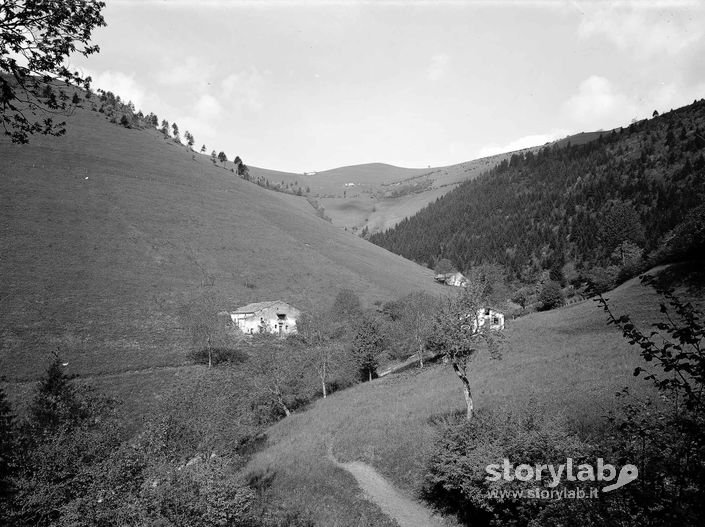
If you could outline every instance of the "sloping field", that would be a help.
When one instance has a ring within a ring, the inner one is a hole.
[[[461,386],[449,365],[439,364],[397,375],[392,375],[337,393],[325,400],[318,400],[309,411],[294,415],[274,425],[269,432],[269,446],[257,455],[250,465],[251,473],[272,475],[272,493],[288,507],[313,510],[320,525],[358,525],[354,503],[340,495],[332,502],[326,494],[331,488],[349,488],[352,483],[349,474],[335,467],[328,458],[327,448],[339,462],[361,461],[373,466],[400,489],[412,495],[419,490],[426,460],[436,434],[430,419],[465,410]],[[478,408],[522,407],[532,401],[553,411],[561,412],[587,430],[616,406],[615,392],[626,386],[633,386],[637,392],[649,391],[649,384],[632,376],[633,369],[641,361],[636,350],[630,348],[614,328],[606,325],[606,316],[595,302],[590,300],[558,310],[530,315],[507,323],[507,340],[503,359],[496,361],[481,355],[473,367],[471,381]],[[654,291],[632,280],[609,294],[610,302],[618,313],[632,313],[634,321],[643,325],[656,319],[659,310]]]
[[[81,110],[69,119],[68,135],[61,138],[35,137],[29,145],[14,145],[0,139],[0,329],[0,372],[9,381],[37,378],[55,350],[70,363],[71,374],[94,375],[184,364],[189,341],[177,317],[179,307],[207,288],[225,297],[224,310],[256,301],[281,299],[304,309],[329,304],[341,287],[355,290],[366,303],[394,298],[414,290],[439,291],[431,272],[339,229],[317,217],[305,199],[272,192],[245,181],[152,131],[126,129],[109,123],[99,114]]]

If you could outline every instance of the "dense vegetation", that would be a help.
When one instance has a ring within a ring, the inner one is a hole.
[[[408,299],[397,300],[398,314],[393,318],[374,309],[365,310],[354,291],[341,290],[329,307],[305,314],[300,321],[299,333],[284,339],[265,333],[247,337],[218,317],[220,298],[208,288],[179,311],[180,322],[191,337],[192,361],[205,366],[193,381],[162,395],[162,402],[136,426],[126,419],[121,401],[104,396],[84,381],[70,377],[58,354],[38,383],[28,409],[17,415],[0,389],[0,524],[21,526],[140,525],[275,527],[311,525],[306,511],[278,509],[269,502],[267,489],[270,482],[244,470],[249,457],[266,442],[266,428],[280,419],[304,408],[310,401],[371,378],[391,336],[400,332],[392,326],[409,323]]]
[[[467,182],[388,231],[373,235],[370,240],[394,252],[431,267],[441,258],[449,258],[459,270],[465,271],[484,263],[499,264],[505,268],[510,277],[530,284],[541,271],[550,271],[552,280],[578,282],[606,270],[614,274],[625,267],[634,266],[656,251],[669,232],[688,219],[693,209],[702,203],[705,192],[705,99],[689,106],[600,135],[596,140],[580,145],[548,146],[536,153],[515,154],[481,177]]]
[[[705,443],[702,432],[705,427],[705,408],[703,393],[705,378],[703,312],[674,294],[672,289],[662,287],[649,276],[644,282],[654,285],[660,294],[663,319],[652,324],[653,331],[638,327],[628,315],[618,315],[603,297],[599,300],[608,315],[609,323],[618,327],[627,341],[638,349],[644,362],[633,373],[654,383],[659,398],[638,397],[626,388],[617,394],[622,406],[603,425],[589,431],[577,429],[559,415],[548,413],[532,404],[521,412],[487,409],[472,421],[455,418],[439,421],[440,437],[428,462],[424,488],[425,497],[441,509],[454,513],[464,525],[558,526],[574,523],[577,517],[583,525],[701,525],[704,514],[705,480],[702,469],[705,458]],[[532,466],[564,464],[571,457],[575,466],[583,463],[595,465],[597,458],[638,467],[637,480],[615,491],[587,498],[591,481],[561,480],[554,488],[550,477],[528,482],[489,479],[484,467],[507,459]],[[540,499],[518,495],[526,489],[578,494],[581,490],[586,498]]]

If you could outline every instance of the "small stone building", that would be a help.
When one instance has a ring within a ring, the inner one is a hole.
[[[300,315],[300,311],[282,300],[273,301],[253,303],[239,308],[230,313],[230,317],[235,327],[239,328],[244,334],[267,333],[271,333],[283,336],[296,332],[296,322]]]

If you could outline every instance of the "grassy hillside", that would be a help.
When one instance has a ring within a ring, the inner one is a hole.
[[[337,488],[347,488],[353,483],[349,474],[334,468],[326,458],[326,449],[330,446],[339,460],[361,460],[371,464],[411,495],[419,490],[428,452],[436,436],[433,421],[451,413],[465,411],[461,386],[449,365],[439,364],[366,383],[319,401],[308,411],[283,420],[270,429],[268,447],[257,455],[249,467],[252,473],[272,476],[272,493],[290,507],[313,509],[320,525],[329,525],[339,518],[349,518],[347,525],[356,525],[355,502],[338,495],[335,501],[328,500],[328,493]],[[522,407],[533,401],[553,411],[561,412],[587,432],[615,406],[614,393],[626,385],[634,387],[637,393],[649,390],[649,385],[632,375],[634,367],[641,361],[636,350],[630,349],[616,329],[606,326],[606,316],[594,301],[588,300],[559,310],[533,314],[507,323],[507,342],[502,360],[496,361],[481,356],[474,365],[471,381],[479,410],[503,406]],[[645,325],[658,317],[658,306],[654,291],[632,279],[607,295],[616,313],[631,313],[636,324]]]
[[[178,308],[206,286],[226,298],[225,310],[259,300],[282,299],[304,309],[323,303],[328,306],[340,288],[354,289],[366,303],[394,298],[416,289],[436,291],[431,272],[341,230],[315,216],[315,211],[303,198],[266,191],[170,141],[154,131],[127,129],[109,123],[99,114],[80,109],[69,119],[67,136],[59,138],[34,137],[30,145],[19,146],[0,139],[0,273],[3,279],[0,285],[0,372],[9,381],[34,378],[45,366],[52,350],[70,362],[71,374],[92,375],[183,364],[189,343],[176,315]]]

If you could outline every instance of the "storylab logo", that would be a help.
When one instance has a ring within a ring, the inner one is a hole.
[[[546,486],[550,489],[555,489],[562,481],[575,482],[591,482],[608,483],[601,488],[602,492],[610,492],[620,488],[638,478],[638,468],[630,463],[623,466],[618,470],[614,465],[604,462],[603,458],[598,458],[595,465],[583,463],[576,466],[572,458],[567,458],[566,463],[558,465],[548,464],[542,464],[532,465],[527,464],[513,465],[506,457],[501,464],[491,464],[486,466],[487,475],[485,479],[489,482],[503,481],[541,482],[547,479]],[[590,497],[596,497],[596,488],[594,493]],[[547,496],[553,496],[552,492],[548,492]],[[528,495],[525,497],[542,497],[538,496]]]

